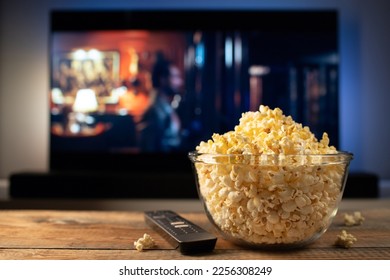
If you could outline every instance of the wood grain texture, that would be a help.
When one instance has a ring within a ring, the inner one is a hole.
[[[71,211],[29,210],[0,210],[0,259],[129,259],[390,259],[390,202],[383,208],[383,201],[376,209],[375,205],[361,210],[358,204],[338,213],[328,231],[318,240],[309,246],[299,250],[277,251],[253,250],[240,247],[229,242],[220,237],[213,252],[209,254],[190,256],[183,256],[165,240],[145,224],[142,212],[110,211]],[[335,238],[344,228],[358,239],[352,248],[346,249],[334,247]],[[155,240],[157,245],[154,249],[141,252],[134,250],[133,242],[143,236],[144,232],[150,234]],[[343,222],[343,214],[354,210],[360,210],[365,218],[364,222],[361,226],[346,227]],[[184,217],[211,231],[212,227],[203,213],[181,213]]]

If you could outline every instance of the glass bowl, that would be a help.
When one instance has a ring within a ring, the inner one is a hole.
[[[318,239],[328,228],[337,212],[343,193],[348,173],[349,164],[353,154],[341,151],[334,154],[318,155],[279,155],[203,154],[195,152],[190,152],[189,157],[192,162],[198,193],[208,218],[224,238],[240,245],[249,246],[253,248],[295,248],[304,246]]]

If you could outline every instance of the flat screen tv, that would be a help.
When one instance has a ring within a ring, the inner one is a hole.
[[[309,126],[318,136],[327,131],[334,146],[338,144],[338,12],[333,10],[109,10],[53,10],[50,16],[49,60],[50,64],[49,110],[50,122],[50,174],[59,177],[58,182],[51,187],[50,193],[76,197],[196,197],[196,190],[188,154],[200,141],[209,139],[214,132],[223,133],[234,128],[243,112],[257,110],[260,104],[278,107],[297,121]]]

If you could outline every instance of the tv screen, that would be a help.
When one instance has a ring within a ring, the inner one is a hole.
[[[86,182],[107,174],[123,181],[112,183],[121,189],[115,193],[121,196],[162,196],[162,191],[151,190],[142,183],[147,181],[157,189],[163,188],[166,196],[183,197],[196,195],[195,184],[187,155],[200,141],[209,139],[213,133],[223,133],[234,128],[243,112],[257,110],[261,104],[280,108],[297,121],[309,126],[318,137],[327,131],[334,146],[338,144],[338,16],[335,10],[302,11],[260,10],[163,10],[87,11],[56,10],[51,12],[50,41],[50,89],[49,93],[50,119],[50,168],[51,172],[80,173],[92,175]],[[170,178],[166,181],[162,180],[160,186],[145,179]],[[144,188],[144,193],[134,190]]]

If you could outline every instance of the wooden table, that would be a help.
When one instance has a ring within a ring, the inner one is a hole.
[[[141,211],[100,211],[40,210],[0,210],[0,259],[60,259],[117,259],[121,260],[134,259],[142,260],[149,259],[232,259],[337,259],[390,259],[390,200],[346,200],[341,203],[340,209],[331,227],[321,238],[311,245],[300,250],[278,251],[250,250],[239,247],[221,238],[218,239],[215,250],[211,253],[193,256],[183,256],[158,234],[146,225]],[[145,233],[149,234],[156,240],[157,248],[139,253],[134,249],[133,242]],[[340,248],[333,246],[337,235],[345,228],[359,240],[349,249]],[[343,222],[343,213],[350,213],[356,210],[360,211],[366,219],[362,226],[346,227]],[[182,216],[211,231],[211,226],[203,212],[181,212]]]

